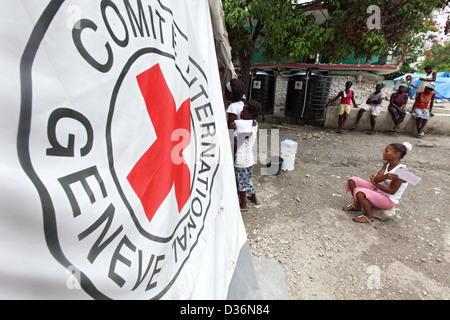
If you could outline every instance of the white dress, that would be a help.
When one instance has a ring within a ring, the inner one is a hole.
[[[380,190],[377,190],[380,192],[386,195],[390,198],[393,203],[398,204],[401,197],[403,193],[408,185],[408,182],[404,182],[406,183],[402,183],[398,190],[397,190],[395,194],[389,194]],[[389,164],[387,164],[386,167],[384,174],[391,173],[395,173],[396,169],[402,168],[406,169],[406,166],[401,164],[398,165],[391,170],[389,172]],[[380,184],[389,188],[391,185],[392,180],[387,179]]]
[[[240,168],[246,168],[251,166],[255,164],[253,150],[254,143],[255,143],[258,131],[258,125],[256,122],[256,126],[252,126],[252,135],[247,139],[245,139],[243,143],[237,148],[235,158],[235,167]]]

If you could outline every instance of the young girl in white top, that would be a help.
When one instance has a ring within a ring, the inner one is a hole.
[[[436,82],[437,73],[432,67],[431,65],[427,65],[424,69],[426,73],[425,77],[417,79],[421,81],[418,88],[416,93],[416,97],[419,92],[423,92],[424,91],[427,84],[434,84],[435,80]]]
[[[236,151],[235,156],[235,173],[239,196],[241,212],[248,211],[248,208],[246,202],[246,193],[250,195],[249,199],[256,205],[260,205],[256,196],[255,189],[252,179],[254,162],[253,146],[256,140],[258,129],[258,124],[255,119],[259,114],[261,110],[261,103],[251,100],[246,102],[240,114],[240,119],[245,120],[252,121],[251,132],[247,132],[239,133],[235,138]],[[230,128],[236,129],[236,123],[234,122],[230,124]]]
[[[227,122],[229,129],[231,123],[235,120],[241,119],[240,114],[244,106],[245,96],[245,87],[242,81],[238,79],[233,79],[225,85],[225,95],[227,99],[232,102],[227,108],[226,111]]]
[[[399,179],[395,172],[400,169],[407,170],[406,167],[400,161],[412,147],[410,143],[405,142],[404,144],[394,143],[387,146],[383,154],[383,160],[386,160],[381,170],[376,174],[371,174],[369,182],[357,177],[353,177],[348,180],[346,184],[346,191],[352,193],[354,203],[342,208],[346,211],[355,211],[364,210],[364,214],[352,219],[359,223],[373,222],[374,218],[371,210],[371,206],[383,209],[390,209],[394,207],[398,204],[400,199],[408,184],[406,181]]]

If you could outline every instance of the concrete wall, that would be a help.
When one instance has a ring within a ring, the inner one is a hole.
[[[382,77],[365,77],[361,76],[357,77],[353,76],[333,76],[332,85],[331,83],[329,98],[333,98],[341,91],[345,88],[345,83],[349,81],[353,82],[352,90],[354,91],[355,95],[355,99],[357,103],[361,103],[366,101],[367,97],[375,90],[375,85],[382,81]],[[275,108],[276,110],[278,108],[284,110],[285,103],[287,91],[287,87],[289,76],[288,74],[281,74],[277,76],[276,81]]]
[[[430,133],[450,135],[450,114],[435,114],[435,116],[430,119],[425,127],[424,132],[426,133]],[[392,131],[394,125],[390,113],[387,111],[384,111],[377,117],[376,122],[375,131]],[[413,135],[417,134],[415,120],[410,113],[407,113],[404,122],[400,125],[399,132],[409,133]],[[324,125],[327,128],[337,128],[337,118],[338,120],[337,111],[338,107],[334,106],[328,108]],[[363,130],[370,131],[370,112],[365,112],[362,117],[359,126],[356,130]],[[354,123],[357,115],[360,108],[352,108],[343,130],[350,129]]]

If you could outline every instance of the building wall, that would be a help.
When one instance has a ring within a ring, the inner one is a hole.
[[[329,99],[333,98],[341,91],[345,88],[345,84],[348,80],[353,82],[352,90],[355,92],[355,99],[358,104],[365,102],[367,98],[375,89],[375,85],[383,80],[383,77],[370,78],[363,76],[336,76],[333,77],[329,95]],[[287,86],[289,78],[289,74],[281,74],[277,76],[276,81],[275,109],[284,109],[287,91]],[[391,92],[391,89],[384,90],[387,97]],[[335,103],[338,104],[339,100]]]

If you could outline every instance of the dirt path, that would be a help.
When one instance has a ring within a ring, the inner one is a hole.
[[[299,142],[294,170],[274,176],[259,175],[259,164],[255,169],[256,190],[262,203],[259,209],[252,207],[243,215],[252,254],[257,257],[275,259],[282,262],[291,299],[450,299],[450,235],[449,222],[450,200],[450,136],[429,135],[421,139],[402,134],[380,133],[370,136],[360,131],[337,134],[332,130],[309,126],[278,126],[262,123],[260,129],[279,130],[280,141],[286,138]],[[367,179],[370,174],[378,172],[382,165],[382,151],[390,142],[412,142],[413,148],[402,161],[411,172],[424,179],[416,186],[409,186],[404,194],[393,218],[385,221],[377,220],[371,224],[359,224],[352,221],[353,214],[342,211],[342,207],[351,202],[351,196],[345,193],[344,184],[347,179],[354,175]]]

